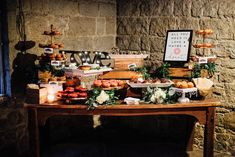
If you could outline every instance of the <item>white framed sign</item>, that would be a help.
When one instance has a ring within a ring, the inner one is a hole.
[[[192,38],[192,36],[193,30],[168,30],[167,33],[165,45],[164,56],[163,62],[188,62],[190,53]]]

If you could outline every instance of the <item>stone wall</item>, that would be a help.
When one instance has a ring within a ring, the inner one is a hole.
[[[23,8],[25,15],[27,40],[32,40],[36,42],[36,46],[32,49],[28,50],[29,53],[39,55],[44,51],[38,47],[38,43],[46,43],[49,39],[41,34],[46,30],[49,30],[51,23],[64,35],[55,39],[59,42],[64,42],[66,50],[108,50],[116,44],[123,51],[127,51],[130,53],[145,53],[150,54],[150,59],[146,62],[153,65],[158,64],[162,61],[166,30],[171,29],[191,29],[195,30],[199,29],[210,28],[214,30],[214,34],[208,40],[217,46],[211,51],[219,57],[217,61],[219,73],[214,79],[215,83],[214,96],[220,99],[223,106],[217,109],[215,144],[215,150],[231,153],[235,153],[235,98],[234,100],[235,88],[234,82],[235,74],[235,11],[235,4],[234,0],[153,0],[116,0],[80,0],[23,0]],[[9,149],[11,153],[13,149],[24,152],[27,148],[27,117],[26,111],[19,107],[21,101],[8,102],[12,105],[2,105],[0,100],[1,107],[0,110],[0,136],[0,151]],[[9,39],[11,67],[18,51],[13,48],[19,39],[16,30],[15,22],[16,20],[16,0],[8,0]],[[197,125],[195,143],[195,147],[202,147],[202,126]],[[197,42],[200,38],[194,34],[193,43]],[[192,54],[199,53],[192,47]]]
[[[52,24],[63,34],[54,40],[56,42],[64,43],[65,47],[64,50],[92,50],[109,51],[115,46],[116,34],[116,0],[22,0],[23,6],[23,10],[25,17],[25,22],[26,36],[28,41],[32,40],[36,42],[36,46],[26,52],[31,53],[29,54],[40,56],[44,50],[38,47],[38,43],[45,43],[49,41],[49,37],[41,34],[46,30],[50,30],[50,25]],[[26,110],[22,108],[23,101],[18,99],[22,99],[24,94],[25,93],[18,93],[17,100],[7,101],[0,101],[0,149],[1,155],[5,156],[4,152],[9,156],[13,156],[17,153],[21,154],[27,152],[28,147],[27,114]],[[15,48],[15,46],[19,40],[19,36],[16,28],[17,2],[19,0],[7,0],[8,6],[8,19],[10,58],[11,71],[14,72],[13,63],[19,53]],[[25,69],[28,67],[22,67]]]
[[[27,52],[34,54],[39,55],[43,53],[43,49],[38,47],[39,42],[44,44],[48,42],[50,38],[48,36],[42,35],[44,31],[49,30],[52,23],[56,29],[60,31],[62,35],[57,37],[54,41],[58,43],[64,43],[65,47],[64,50],[92,50],[109,51],[115,46],[116,32],[116,0],[47,0],[22,0],[23,4],[23,10],[25,17],[25,25],[27,40],[31,40],[36,42],[36,46]],[[9,39],[11,66],[18,52],[18,51],[14,49],[15,44],[19,41],[19,37],[16,30],[16,9],[17,5],[16,0],[9,0],[8,3],[9,31]]]
[[[6,156],[16,156],[16,154],[23,154],[27,153],[28,149],[28,141],[27,120],[27,114],[26,110],[21,107],[22,105],[22,100],[10,99],[2,97],[2,99],[0,96],[0,106],[1,104],[0,111],[0,148],[1,156],[5,157]]]
[[[130,53],[146,53],[150,55],[147,65],[159,65],[163,59],[164,48],[166,31],[170,29],[191,29],[196,30],[209,28],[214,30],[214,34],[206,40],[217,45],[211,51],[219,57],[216,61],[219,73],[213,78],[215,85],[214,92],[214,97],[217,97],[222,102],[222,106],[217,109],[215,144],[215,149],[217,150],[235,154],[235,100],[234,96],[235,92],[235,65],[234,67],[235,59],[234,55],[235,51],[235,0],[150,0],[127,0],[125,1],[117,1],[117,9],[118,13],[117,22],[117,37],[116,42],[121,51],[126,51]],[[199,125],[197,125],[197,130],[195,139],[196,147],[202,147],[203,128]],[[193,37],[193,43],[200,42],[201,38],[194,34]],[[201,53],[193,48],[191,50],[191,54]]]

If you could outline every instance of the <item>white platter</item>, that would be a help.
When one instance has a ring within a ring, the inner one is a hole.
[[[129,85],[133,88],[139,88],[154,87],[158,87],[162,88],[171,86],[171,85],[175,83],[170,80],[169,81],[171,82],[163,83],[135,83],[131,82],[128,80],[126,81],[128,85]]]
[[[96,75],[103,74],[103,72],[113,71],[112,70],[112,68],[102,68],[98,70],[88,70],[72,69],[65,69],[65,75],[68,76],[87,76]]]

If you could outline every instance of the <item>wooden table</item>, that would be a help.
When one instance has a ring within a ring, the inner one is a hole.
[[[44,104],[40,105],[34,104],[25,104],[24,107],[28,109],[29,131],[30,148],[32,157],[40,157],[40,149],[39,130],[39,126],[45,125],[47,119],[52,116],[59,115],[94,115],[117,116],[134,116],[157,115],[189,115],[195,117],[199,123],[205,125],[204,134],[204,149],[203,151],[204,157],[213,157],[214,141],[215,115],[215,108],[220,105],[219,101],[215,99],[205,99],[207,100],[196,101],[192,101],[189,103],[179,104],[181,103],[171,104],[151,104],[129,105],[124,105],[100,106],[93,110],[87,110],[87,105],[64,105],[57,102],[50,104]],[[193,133],[191,133],[189,143],[193,144]]]

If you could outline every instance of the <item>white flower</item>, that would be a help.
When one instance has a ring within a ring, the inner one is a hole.
[[[175,90],[171,88],[170,88],[168,92],[169,96],[173,96],[175,94]]]
[[[151,96],[151,101],[155,103],[163,103],[166,97],[166,93],[160,88],[156,88],[154,93],[152,97]],[[155,98],[152,98],[153,97]],[[153,100],[155,101],[152,101]]]
[[[151,102],[155,103],[156,99],[154,94],[153,94],[150,99]]]
[[[97,95],[96,101],[100,104],[103,104],[105,101],[109,100],[109,96],[103,89],[98,97]]]

